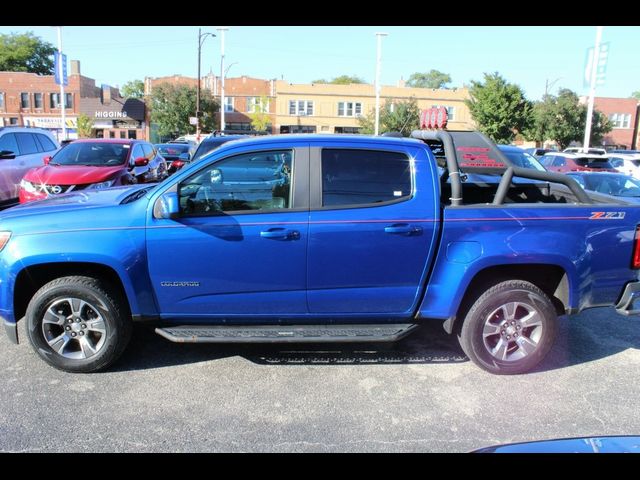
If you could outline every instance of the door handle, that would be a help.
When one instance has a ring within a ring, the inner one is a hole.
[[[265,231],[260,231],[260,236],[263,238],[281,240],[292,240],[299,239],[300,235],[299,231],[286,229],[282,228],[272,228]]]
[[[422,228],[407,224],[393,224],[395,225],[386,226],[384,229],[385,233],[403,235],[408,236],[422,233]]]

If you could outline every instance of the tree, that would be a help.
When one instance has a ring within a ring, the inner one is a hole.
[[[269,99],[265,96],[261,96],[258,103],[255,107],[255,111],[248,114],[251,119],[251,125],[253,130],[261,132],[266,131],[271,122],[269,114]]]
[[[484,73],[484,83],[472,80],[469,92],[471,98],[465,101],[475,122],[477,123],[479,130],[491,138],[495,143],[510,143],[518,132],[522,132],[530,127],[532,105],[525,97],[523,91],[518,85],[509,83],[497,72],[490,74]]]
[[[26,72],[35,73],[41,75],[48,75],[52,73],[54,67],[54,63],[51,57],[56,50],[52,44],[37,37],[31,31],[23,34],[12,33],[10,34],[0,34],[0,71]]]
[[[404,136],[408,136],[414,130],[419,128],[420,114],[416,99],[412,98],[406,101],[400,101],[396,102],[391,99],[387,99],[380,111],[380,116],[379,129],[380,133],[391,132],[399,132]],[[367,115],[359,118],[359,123],[362,128],[361,133],[369,134],[374,133],[375,119],[375,109],[372,109]]]
[[[317,84],[337,84],[341,85],[354,84],[362,84],[366,82],[363,79],[355,75],[351,76],[347,75],[342,75],[332,79],[330,82],[325,79],[321,79],[313,80],[312,83]]]
[[[410,87],[438,89],[447,87],[446,85],[452,81],[451,76],[448,74],[433,69],[425,73],[416,72],[411,75],[406,83],[406,85]]]
[[[640,90],[638,91],[634,91],[631,96],[636,99],[640,101]]]
[[[78,136],[81,138],[88,138],[93,136],[93,125],[94,127],[93,121],[87,114],[82,113],[78,115],[77,122],[77,126]]]
[[[178,136],[189,133],[195,133],[196,127],[189,123],[189,117],[195,116],[196,106],[196,86],[177,85],[162,83],[154,87],[149,104],[151,109],[151,121],[157,124],[159,136]],[[203,90],[201,95],[200,106],[203,116],[201,120],[204,131],[212,131],[214,127],[215,112],[219,111],[219,105],[213,98],[209,90]]]
[[[533,110],[533,119],[531,128],[526,131],[525,135],[528,139],[537,141],[554,140],[562,150],[573,142],[582,142],[586,126],[587,105],[580,103],[578,95],[569,89],[560,89],[557,97],[548,94],[542,101],[535,104]],[[590,143],[599,144],[606,133],[610,132],[612,127],[607,117],[598,111],[594,110],[591,132]]]
[[[121,89],[121,93],[124,98],[130,98],[139,99],[143,98],[144,94],[144,81],[136,79],[125,83]]]

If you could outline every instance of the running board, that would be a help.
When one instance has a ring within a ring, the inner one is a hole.
[[[185,343],[318,343],[325,342],[329,343],[344,342],[392,342],[401,339],[417,328],[418,324],[333,325],[251,326],[203,326],[199,325],[156,328],[156,333],[172,342]]]

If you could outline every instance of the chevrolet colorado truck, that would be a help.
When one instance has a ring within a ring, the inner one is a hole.
[[[144,185],[68,193],[6,210],[0,216],[0,316],[11,340],[18,343],[17,320],[24,318],[29,339],[37,355],[54,367],[71,372],[91,372],[107,368],[122,354],[130,338],[133,322],[152,322],[158,334],[173,342],[391,342],[410,334],[425,322],[441,321],[446,331],[457,336],[467,357],[483,369],[496,374],[515,374],[532,370],[545,356],[553,344],[559,315],[575,314],[587,308],[614,305],[620,314],[637,314],[633,301],[640,290],[640,208],[606,195],[587,193],[566,175],[517,168],[485,137],[475,132],[415,131],[410,138],[333,135],[284,135],[231,141],[157,185]]]

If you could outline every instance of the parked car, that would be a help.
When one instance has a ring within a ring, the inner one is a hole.
[[[614,149],[612,150],[611,150],[607,153],[613,153],[632,154],[640,154],[640,150],[634,150],[618,149]]]
[[[479,367],[494,374],[517,374],[536,368],[553,346],[560,315],[571,315],[593,307],[614,306],[619,314],[637,315],[640,262],[640,208],[609,196],[586,193],[570,176],[518,168],[486,137],[475,132],[414,131],[411,138],[327,135],[300,135],[265,137],[228,143],[157,185],[74,192],[0,212],[0,321],[13,344],[18,342],[17,320],[25,318],[25,331],[37,355],[56,368],[71,372],[92,372],[107,368],[126,350],[135,321],[153,322],[158,334],[174,343],[391,342],[416,332],[423,323],[439,322],[446,332],[457,336],[466,355]],[[539,182],[517,187],[523,193],[511,196],[513,174]],[[443,151],[446,168],[440,178],[433,151]],[[471,177],[477,173],[493,179],[474,182]]]
[[[572,171],[605,171],[616,172],[616,170],[611,164],[606,156],[600,155],[595,155],[579,154],[559,152],[549,152],[540,158],[540,163],[548,170],[552,172],[557,172],[564,173]]]
[[[524,150],[518,147],[509,145],[498,145],[498,149],[516,166],[524,168],[529,168],[541,171],[546,171],[545,167],[532,155],[528,153]]]
[[[48,130],[36,128],[16,127],[5,127],[0,129],[0,207],[10,206],[19,203],[19,186],[21,180],[28,170],[42,164],[43,156],[54,154],[60,147],[56,139]]]
[[[634,203],[640,203],[640,180],[636,179],[631,176],[619,173],[581,172],[572,172],[567,173],[578,182],[584,189],[596,192],[623,198]]]
[[[188,163],[191,161],[191,147],[186,143],[169,143],[167,144],[155,144],[155,146],[158,151],[166,161],[169,174],[173,174]]]
[[[610,153],[606,155],[612,166],[618,171],[632,176],[636,178],[640,178],[640,154],[626,153],[624,154],[620,153],[614,154]]]
[[[44,165],[28,171],[20,183],[19,199],[21,203],[42,199],[67,192],[91,189],[102,189],[114,186],[141,183],[158,182],[168,176],[166,162],[153,146],[146,141],[118,139],[81,139],[69,144],[50,157],[45,157]]]
[[[552,149],[540,148],[525,148],[524,151],[538,159],[543,156],[547,153],[549,152],[553,152],[556,151]]]
[[[246,135],[224,135],[222,136],[209,136],[203,139],[195,152],[192,157],[192,161],[196,161],[200,159],[225,143],[234,140],[252,138]]]
[[[582,147],[570,147],[563,150],[563,153],[574,153],[581,154],[588,153],[586,154],[604,155],[607,153],[606,149],[602,148],[588,148],[587,152],[583,147]]]

